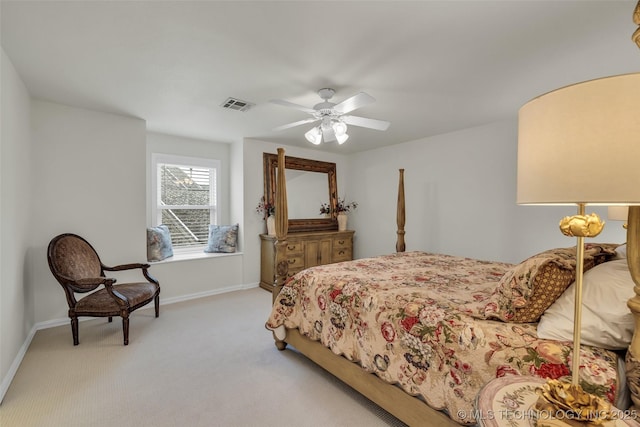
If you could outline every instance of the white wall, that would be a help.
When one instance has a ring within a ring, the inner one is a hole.
[[[48,242],[57,234],[71,232],[83,236],[94,246],[105,264],[112,265],[146,261],[146,163],[145,158],[146,136],[145,121],[138,119],[75,108],[43,101],[32,101],[32,123],[33,161],[31,169],[34,181],[32,235],[28,268],[30,272],[29,282],[35,293],[35,322],[66,318],[68,307],[62,290],[48,268],[46,253]],[[116,275],[119,280],[124,275]]]
[[[31,183],[31,173],[30,110],[30,98],[26,88],[10,60],[2,49],[0,60],[1,91],[0,122],[1,133],[0,138],[0,329],[0,398],[1,401],[17,368],[14,364],[15,357],[20,351],[34,323],[33,317],[34,309],[33,296],[26,283],[25,276],[27,270],[26,259],[32,222],[30,201]]]
[[[396,205],[399,168],[405,168],[406,216],[406,236],[407,250],[420,250],[516,263],[537,252],[554,247],[574,246],[577,242],[560,234],[558,223],[563,216],[576,214],[575,207],[541,207],[516,205],[517,120],[513,119],[352,155],[349,170],[349,194],[361,204],[350,216],[350,223],[356,231],[355,254],[359,257],[367,257],[395,251]],[[610,223],[594,241],[624,242],[626,234],[619,223]],[[586,211],[599,213],[606,221],[606,208],[593,208]]]

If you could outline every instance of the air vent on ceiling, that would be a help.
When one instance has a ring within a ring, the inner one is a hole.
[[[248,111],[254,104],[231,97],[229,97],[220,105],[224,108],[244,112]]]

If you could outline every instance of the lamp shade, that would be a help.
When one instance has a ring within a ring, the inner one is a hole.
[[[598,79],[572,85],[547,93],[528,102],[519,110],[517,177],[517,204],[575,204],[580,203],[606,205],[617,204],[636,205],[640,203],[640,72]]]
[[[349,137],[349,135],[345,133],[344,133],[340,135],[336,135],[336,139],[339,145],[342,145]]]
[[[346,134],[347,129],[347,125],[343,122],[339,120],[336,120],[333,124],[332,126],[336,136],[341,136]]]
[[[322,133],[319,127],[314,127],[307,132],[305,133],[305,137],[307,140],[315,145],[319,145],[321,143],[322,139]]]

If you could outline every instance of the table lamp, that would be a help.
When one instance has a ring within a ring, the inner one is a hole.
[[[597,236],[605,225],[596,214],[585,215],[585,205],[630,205],[627,231],[628,261],[637,291],[640,284],[640,253],[638,249],[640,234],[640,168],[637,163],[640,158],[640,72],[597,79],[564,87],[535,98],[524,105],[519,112],[517,170],[517,204],[562,205],[577,205],[577,215],[563,218],[559,225],[563,234],[577,238],[575,297],[572,370],[572,385],[579,386],[580,327],[581,323],[584,238]],[[636,295],[628,304],[636,316],[636,331],[640,330],[640,296]],[[630,349],[634,360],[640,353],[639,349]]]

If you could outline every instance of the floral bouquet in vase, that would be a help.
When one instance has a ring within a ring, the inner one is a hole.
[[[267,233],[270,235],[275,235],[275,206],[271,204],[266,201],[264,196],[262,196],[258,205],[256,208],[256,212],[262,215],[266,222],[267,226]]]
[[[347,213],[351,211],[356,209],[358,205],[357,202],[346,202],[344,198],[338,198],[336,209],[337,216],[338,222],[338,230],[342,231],[346,230],[347,224]],[[320,214],[322,215],[329,216],[331,213],[331,206],[327,203],[322,203],[320,209]]]

